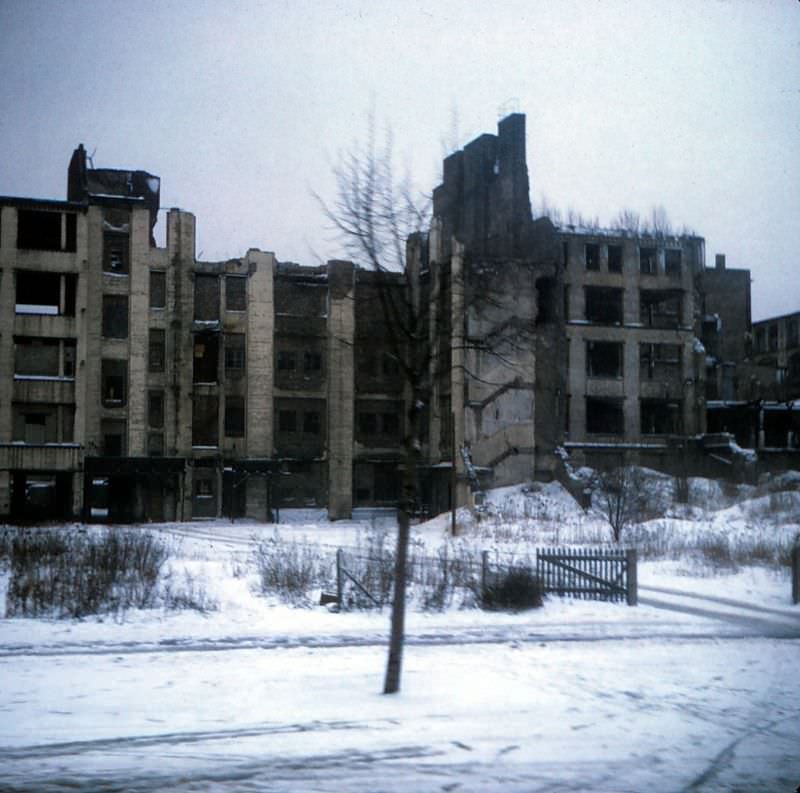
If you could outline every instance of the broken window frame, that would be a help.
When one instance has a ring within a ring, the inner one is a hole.
[[[18,268],[14,271],[15,279],[15,313],[26,315],[75,316],[78,274],[72,273],[59,273]]]
[[[639,268],[640,274],[647,275],[653,275],[657,274],[657,248],[652,246],[639,246]]]
[[[640,321],[643,327],[657,329],[678,329],[681,325],[683,302],[683,291],[671,290],[640,290]]]
[[[641,342],[639,346],[640,379],[659,379],[669,375],[674,376],[674,372],[680,372],[681,368],[683,353],[682,345],[678,344]],[[646,372],[646,378],[642,374]]]
[[[600,271],[600,247],[598,243],[584,243],[584,255],[585,269],[588,271]]]
[[[219,379],[219,345],[220,339],[219,334],[211,332],[204,332],[194,334],[193,347],[193,368],[192,375],[194,384],[216,384]]]
[[[130,269],[130,234],[123,232],[104,230],[103,235],[103,247],[102,266],[104,274],[111,275],[128,276]]]
[[[103,406],[111,408],[124,407],[127,403],[128,377],[128,361],[123,359],[105,359],[101,360],[101,399]]]
[[[160,373],[165,371],[166,357],[166,333],[164,329],[156,328],[149,328],[148,347],[148,371],[152,373]]]
[[[225,373],[226,378],[237,379],[243,377],[246,371],[246,334],[242,333],[225,333],[224,338]]]
[[[77,213],[54,210],[17,208],[17,225],[16,246],[17,250],[28,251],[66,252],[71,253],[76,252],[77,232]]]

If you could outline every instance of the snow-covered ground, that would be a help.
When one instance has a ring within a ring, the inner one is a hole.
[[[793,791],[800,783],[800,607],[791,605],[788,569],[753,565],[720,567],[685,554],[641,562],[639,606],[548,598],[542,609],[517,614],[451,609],[441,612],[409,611],[402,693],[381,697],[388,612],[332,612],[321,606],[295,608],[256,593],[250,553],[258,537],[271,537],[277,527],[220,521],[152,526],[173,548],[174,575],[187,571],[218,608],[208,612],[128,611],[124,616],[70,620],[0,619],[0,790],[485,791],[594,790],[608,791],[689,790]],[[490,518],[478,523],[461,513],[459,542],[507,553],[533,541],[575,541],[608,530],[553,486],[493,492]],[[695,504],[661,510],[675,537],[727,527],[740,544],[759,537],[786,540],[800,529],[791,480],[788,487],[715,495],[714,483],[694,482]],[[330,548],[356,546],[387,522],[386,518],[328,524],[315,515],[284,514],[280,536]],[[430,551],[447,540],[447,516],[415,528],[415,545]],[[0,613],[4,613],[5,578],[0,574]],[[505,523],[490,530],[492,520],[505,513]]]

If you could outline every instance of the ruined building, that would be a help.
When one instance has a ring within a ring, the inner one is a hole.
[[[145,172],[88,168],[85,151],[79,146],[69,164],[68,201],[0,198],[0,513],[19,518],[82,516],[116,520],[153,520],[246,515],[267,520],[278,506],[327,506],[332,517],[349,516],[353,504],[392,504],[398,498],[394,475],[403,433],[402,391],[396,369],[382,352],[379,310],[374,302],[374,277],[343,261],[312,269],[277,262],[273,254],[251,249],[242,259],[204,263],[195,258],[195,218],[175,208],[166,213],[166,248],[156,247],[152,233],[159,211],[159,178]],[[356,347],[356,339],[370,339],[367,351]]]
[[[146,172],[90,168],[82,146],[75,151],[69,167],[67,201],[0,197],[0,512],[18,519],[76,516],[106,520],[186,519],[219,516],[270,519],[280,507],[324,507],[332,518],[349,517],[354,507],[396,504],[410,393],[402,373],[385,298],[413,291],[422,304],[430,357],[421,430],[420,507],[436,513],[484,487],[561,476],[565,454],[575,464],[631,460],[669,470],[687,439],[715,431],[714,457],[724,459],[728,417],[705,408],[743,398],[753,379],[746,374],[749,328],[749,272],[705,268],[703,238],[560,226],[532,217],[523,114],[502,119],[496,135],[482,135],[444,161],[442,184],[435,189],[431,229],[408,242],[408,277],[364,270],[342,260],[311,268],[278,261],[273,253],[255,250],[223,263],[196,260],[195,217],[177,208],[166,212],[166,246],[156,246],[153,231],[159,212],[160,179]],[[774,323],[787,341],[787,383],[790,379],[796,317]]]

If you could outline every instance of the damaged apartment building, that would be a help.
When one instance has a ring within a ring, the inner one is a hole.
[[[273,520],[280,508],[326,508],[331,519],[349,517],[355,507],[396,505],[410,397],[385,307],[387,295],[406,299],[410,279],[421,302],[431,352],[421,430],[420,508],[436,513],[486,487],[561,476],[566,455],[575,465],[628,458],[669,471],[687,437],[706,437],[706,399],[727,400],[744,353],[724,340],[729,327],[749,333],[749,272],[705,269],[703,238],[557,226],[531,213],[524,114],[501,119],[497,133],[482,135],[444,161],[442,184],[434,191],[432,227],[409,240],[407,274],[375,273],[342,260],[311,267],[279,262],[273,253],[252,249],[239,259],[206,263],[195,256],[195,217],[179,208],[166,211],[166,245],[157,247],[153,231],[160,212],[160,179],[144,171],[91,168],[82,145],[69,162],[67,201],[0,197],[0,512],[20,520],[48,517],[130,521],[233,517]],[[735,297],[714,303],[721,278]],[[744,320],[729,307],[747,306]]]
[[[195,259],[195,216],[175,208],[166,213],[166,246],[156,247],[153,231],[159,213],[160,179],[146,172],[89,167],[82,145],[69,162],[67,201],[0,198],[0,512],[18,520],[75,516],[116,521],[165,520],[245,515],[268,521],[280,507],[325,506],[332,517],[350,516],[353,504],[393,504],[399,495],[395,476],[403,435],[402,384],[397,367],[382,345],[384,325],[375,297],[375,276],[343,261],[312,268],[278,262],[272,253],[250,250],[240,259],[208,263]]]

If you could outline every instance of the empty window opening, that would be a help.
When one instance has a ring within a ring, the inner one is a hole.
[[[656,274],[657,270],[657,250],[653,247],[640,247],[639,252],[640,272],[643,274]]]
[[[277,354],[277,368],[279,372],[295,372],[297,368],[297,355],[295,351],[287,350],[279,350]]]
[[[226,395],[225,400],[225,412],[224,421],[225,435],[229,437],[244,437],[245,433],[245,402],[244,397],[240,396]]]
[[[120,407],[125,405],[127,398],[127,361],[119,360],[103,359],[101,365],[101,372],[102,404],[107,407]]]
[[[542,324],[554,322],[557,318],[558,306],[557,286],[554,278],[541,278],[536,281],[537,299],[537,309],[536,324]]]
[[[319,412],[315,411],[304,411],[303,416],[303,432],[307,434],[319,435],[321,431],[321,421]]]
[[[104,338],[115,339],[126,339],[128,336],[128,297],[123,295],[104,295],[102,307],[102,334]]]
[[[786,348],[792,348],[798,346],[798,320],[789,320],[786,327],[787,331]]]
[[[665,252],[665,271],[667,275],[678,276],[682,273],[682,251],[679,249],[667,249]]]
[[[130,240],[128,234],[111,232],[105,231],[103,237],[103,271],[107,273],[122,275],[127,275],[129,272],[129,256]]]
[[[219,335],[211,333],[203,333],[195,335],[193,358],[193,383],[216,383],[218,378],[218,369]]]
[[[641,433],[646,435],[659,434],[673,434],[677,432],[679,423],[678,419],[680,406],[677,402],[662,400],[642,400],[640,404],[641,428]]]
[[[587,270],[596,271],[600,269],[600,264],[599,245],[595,243],[588,243],[584,246],[585,258],[585,265]]]
[[[61,297],[63,275],[56,273],[22,270],[17,270],[15,275],[16,287],[16,299],[15,312],[21,314],[68,315],[66,301],[63,312]],[[73,298],[72,315],[74,315],[74,300]]]
[[[193,446],[210,446],[214,447],[218,446],[219,426],[219,401],[217,396],[209,395],[196,395],[193,400],[192,439]]]
[[[75,213],[66,213],[50,211],[26,209],[19,209],[17,215],[17,248],[23,250],[57,251],[74,252],[76,248],[76,225],[77,217]]]
[[[149,278],[149,304],[150,308],[159,309],[166,307],[166,273],[163,271],[150,271]]]
[[[151,372],[163,372],[165,368],[165,329],[150,328],[149,333],[148,362],[148,370]]]
[[[599,434],[621,435],[624,431],[624,417],[622,400],[601,398],[586,397],[586,433]]]
[[[103,419],[101,423],[101,432],[103,440],[103,455],[110,457],[118,457],[125,456],[127,452],[127,448],[126,437],[127,433],[126,422],[122,420]]]
[[[608,245],[608,272],[621,273],[622,271],[622,246],[618,245]]]
[[[623,320],[623,289],[600,287],[585,287],[585,314],[588,321],[600,324],[621,324]]]
[[[201,322],[218,321],[220,316],[220,278],[215,275],[196,274],[194,281],[194,319]]]
[[[295,433],[297,430],[296,412],[292,410],[280,410],[278,414],[278,428],[280,433]]]
[[[233,333],[227,333],[224,338],[225,350],[225,363],[226,377],[236,379],[244,376],[246,365],[246,355],[245,334]]]
[[[623,344],[615,342],[587,341],[587,376],[594,377],[621,378],[623,374]]]
[[[680,325],[682,302],[682,297],[680,292],[664,290],[656,291],[641,290],[640,295],[640,321],[645,327],[660,328],[676,328]]]
[[[152,428],[159,429],[163,428],[164,424],[164,391],[149,391],[148,396],[148,426]]]
[[[76,340],[62,340],[63,354],[63,364],[62,373],[65,378],[75,378],[75,373],[77,344]]]
[[[14,374],[20,376],[58,377],[60,373],[60,347],[62,343],[57,339],[14,337],[15,349]]]
[[[401,428],[401,405],[395,401],[389,402],[374,401],[361,403],[357,409],[357,439],[364,443],[378,444],[390,442],[394,443],[400,440]]]
[[[225,276],[226,308],[229,311],[246,311],[247,307],[247,277],[237,276]]]
[[[309,373],[319,373],[322,368],[322,356],[320,352],[316,351],[304,351],[304,372]]]
[[[773,324],[768,327],[768,352],[776,352],[778,349],[778,328],[777,324]]]

